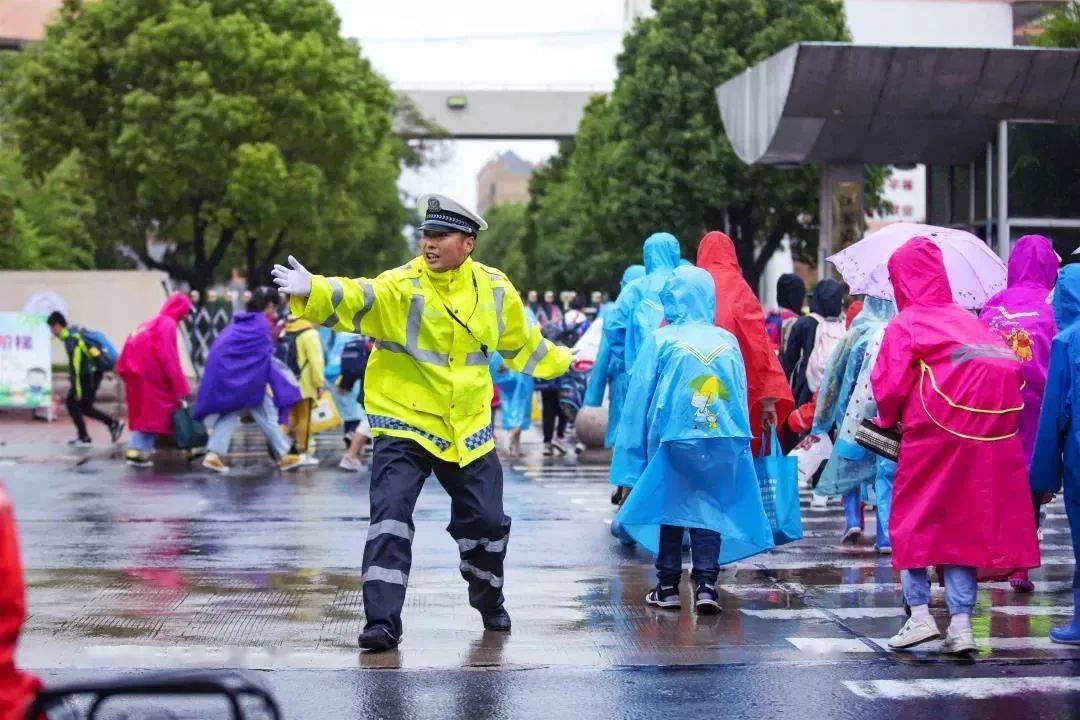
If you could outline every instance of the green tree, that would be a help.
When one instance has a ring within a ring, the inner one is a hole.
[[[94,203],[84,189],[84,176],[77,151],[70,153],[38,181],[27,180],[19,156],[8,148],[0,147],[0,269],[85,269],[94,267],[93,243],[87,223],[93,213]]]
[[[526,232],[526,205],[522,203],[505,203],[492,206],[484,213],[489,226],[488,230],[479,234],[475,254],[476,260],[502,270],[521,292],[525,290],[520,283],[527,281],[525,257],[521,246]]]
[[[747,280],[753,285],[786,232],[803,243],[816,243],[816,232],[798,223],[799,213],[816,211],[820,177],[814,167],[787,169],[747,165],[736,157],[724,132],[715,96],[715,87],[794,42],[810,40],[838,41],[847,39],[842,3],[835,0],[654,0],[655,16],[639,21],[627,36],[617,62],[618,76],[612,95],[594,100],[586,110],[574,144],[552,163],[552,171],[534,180],[530,237],[526,242],[531,272],[540,274],[553,267],[558,284],[614,288],[619,269],[639,259],[641,242],[653,231],[668,230],[681,239],[687,257],[692,259],[703,231],[730,227]],[[871,174],[871,204],[875,204],[882,173]]]
[[[48,29],[44,41],[15,58],[3,94],[3,111],[35,177],[44,174],[73,148],[83,153],[89,191],[98,201],[95,229],[100,261],[114,263],[119,246],[131,247],[143,261],[200,290],[211,284],[228,261],[245,265],[252,282],[265,281],[270,265],[288,250],[324,262],[346,254],[355,273],[375,271],[381,258],[400,254],[403,241],[398,222],[405,216],[396,187],[400,161],[409,159],[410,150],[392,131],[395,99],[386,81],[376,74],[355,43],[340,37],[340,22],[328,0],[64,0],[58,22]],[[145,240],[152,233],[175,247],[159,262],[147,254]]]

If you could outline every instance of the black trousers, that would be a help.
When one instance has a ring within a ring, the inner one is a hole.
[[[115,420],[110,416],[94,407],[94,403],[97,391],[102,379],[102,373],[96,372],[89,375],[83,375],[81,385],[81,397],[77,397],[74,377],[65,401],[66,408],[75,426],[80,439],[90,439],[83,416],[90,417],[111,427]]]
[[[363,560],[363,597],[367,629],[377,626],[385,627],[396,639],[402,632],[401,614],[411,565],[414,526],[412,515],[419,494],[427,478],[433,473],[451,498],[451,519],[447,529],[457,543],[460,556],[460,572],[467,583],[470,604],[485,615],[503,606],[503,568],[511,521],[503,512],[503,473],[497,454],[493,451],[464,467],[438,459],[414,441],[381,435],[374,440],[372,475],[370,490],[370,522]]]
[[[564,436],[568,420],[562,410],[559,402],[560,394],[559,388],[541,391],[543,439],[545,443],[550,443],[555,435],[557,424],[557,432],[560,439]]]

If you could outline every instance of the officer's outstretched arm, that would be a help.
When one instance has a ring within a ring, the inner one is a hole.
[[[387,319],[393,315],[395,293],[393,285],[381,276],[374,279],[313,276],[294,257],[289,256],[290,269],[277,264],[272,274],[275,282],[283,292],[291,294],[290,309],[293,314],[318,324],[340,331],[358,333],[377,339],[386,337]]]
[[[511,369],[542,379],[555,378],[565,373],[573,359],[569,348],[558,346],[543,338],[539,327],[535,325],[530,326],[523,304],[516,290],[510,285],[507,289],[505,302],[503,308],[503,329],[497,348],[507,364]]]

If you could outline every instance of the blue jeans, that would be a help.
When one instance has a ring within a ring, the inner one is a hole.
[[[224,455],[228,453],[232,433],[239,424],[244,412],[249,412],[252,418],[269,442],[276,455],[279,459],[288,452],[290,444],[278,424],[278,410],[269,396],[265,396],[261,405],[256,407],[224,414],[217,419],[213,426],[213,430],[206,449],[218,455]]]
[[[156,434],[144,432],[143,431],[133,430],[130,435],[128,448],[144,453],[149,453],[154,451],[156,440]]]
[[[861,506],[861,487],[857,486],[842,496],[845,516],[845,530],[855,527],[864,528],[864,523]]]
[[[719,571],[719,555],[721,544],[721,535],[714,531],[696,528],[689,528],[692,563],[691,576],[695,583],[715,584]],[[677,526],[661,525],[660,530],[659,550],[656,561],[657,576],[661,585],[677,585],[682,576],[682,541],[685,529]]]
[[[951,615],[970,614],[976,602],[977,589],[976,570],[972,567],[947,565],[941,567],[944,573],[947,604]],[[905,600],[909,606],[928,605],[930,600],[930,587],[926,568],[901,571],[901,581]]]

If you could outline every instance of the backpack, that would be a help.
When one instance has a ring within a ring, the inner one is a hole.
[[[299,336],[306,332],[313,331],[313,328],[307,328],[297,331],[286,331],[278,340],[275,347],[274,356],[289,368],[295,376],[300,377],[302,369],[299,363],[297,340]]]
[[[80,336],[90,352],[89,356],[95,371],[100,372],[110,371],[114,369],[119,354],[115,347],[102,332],[83,328],[73,328]]]
[[[846,333],[846,328],[842,318],[825,318],[815,313],[811,313],[811,317],[813,317],[818,321],[813,348],[806,365],[806,374],[807,384],[811,392],[816,393],[820,388],[823,378],[825,366],[833,350],[840,342]]]
[[[341,350],[340,363],[340,375],[339,386],[348,393],[357,381],[362,384],[369,357],[369,352],[366,338],[355,338],[345,343]]]

